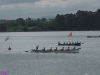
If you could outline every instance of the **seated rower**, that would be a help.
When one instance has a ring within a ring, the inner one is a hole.
[[[71,42],[69,42],[69,45],[71,45]]]
[[[54,51],[57,51],[57,46],[55,50],[54,48]]]
[[[78,44],[78,41],[77,42]]]
[[[62,51],[64,50],[64,47],[61,48],[63,49],[59,49]]]
[[[52,50],[52,46],[50,50],[51,52]]]
[[[58,45],[60,45],[60,41],[59,40]]]
[[[66,42],[66,45],[68,45],[68,42]]]
[[[69,46],[67,50],[70,50],[70,48]]]
[[[72,42],[72,44],[73,46],[74,42]]]
[[[65,45],[65,42],[62,44]]]
[[[41,50],[45,51],[45,47]]]
[[[46,50],[51,51],[52,51],[52,47],[49,49]]]

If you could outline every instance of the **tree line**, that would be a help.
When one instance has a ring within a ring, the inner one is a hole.
[[[100,30],[100,9],[98,9],[98,10],[94,12],[92,11],[86,11],[78,10],[75,14],[69,13],[71,14],[65,14],[63,15],[57,14],[55,18],[53,19],[48,19],[44,18],[40,19],[39,18],[35,20],[32,20],[34,19],[28,17],[27,19],[19,18],[15,20],[2,20],[1,18],[0,23],[0,32],[17,32],[21,31],[25,32],[30,31],[81,31],[96,30]]]

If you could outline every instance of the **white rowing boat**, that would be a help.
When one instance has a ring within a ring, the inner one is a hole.
[[[31,52],[40,53],[79,53],[79,49],[67,50],[65,50],[61,51],[63,50],[51,51],[47,50],[43,51],[41,50],[36,50],[32,49]]]
[[[63,50],[49,50],[51,49],[47,50],[49,49],[45,50],[40,50],[32,49],[29,51],[25,51],[25,52],[38,53],[79,53],[79,49],[81,48],[77,48],[77,49]]]

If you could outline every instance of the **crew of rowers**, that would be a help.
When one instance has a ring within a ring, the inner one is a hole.
[[[54,49],[53,50],[51,46],[51,48],[46,50],[50,51],[54,50],[52,51],[57,51],[57,47]],[[60,48],[59,50],[64,51],[64,48],[63,46],[61,50]],[[68,49],[65,49],[66,50],[70,50],[70,47],[66,48]],[[45,47],[41,50],[45,51]],[[76,49],[74,45],[73,51],[74,50]]]
[[[66,44],[64,41],[63,45],[68,45],[77,44],[78,42],[79,41],[75,42],[71,42],[73,43],[69,42],[70,43],[66,42]],[[61,45],[60,41],[59,40],[58,45]]]

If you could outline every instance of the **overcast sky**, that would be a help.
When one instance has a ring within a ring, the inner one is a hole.
[[[0,19],[12,19],[23,18],[25,19],[29,17],[32,18],[38,18],[44,16],[56,16],[58,14],[62,14],[73,13],[73,14],[77,12],[78,10],[82,10],[86,11],[84,10],[90,11],[94,11],[94,12],[98,10],[96,9],[100,9],[100,0],[0,0]]]

